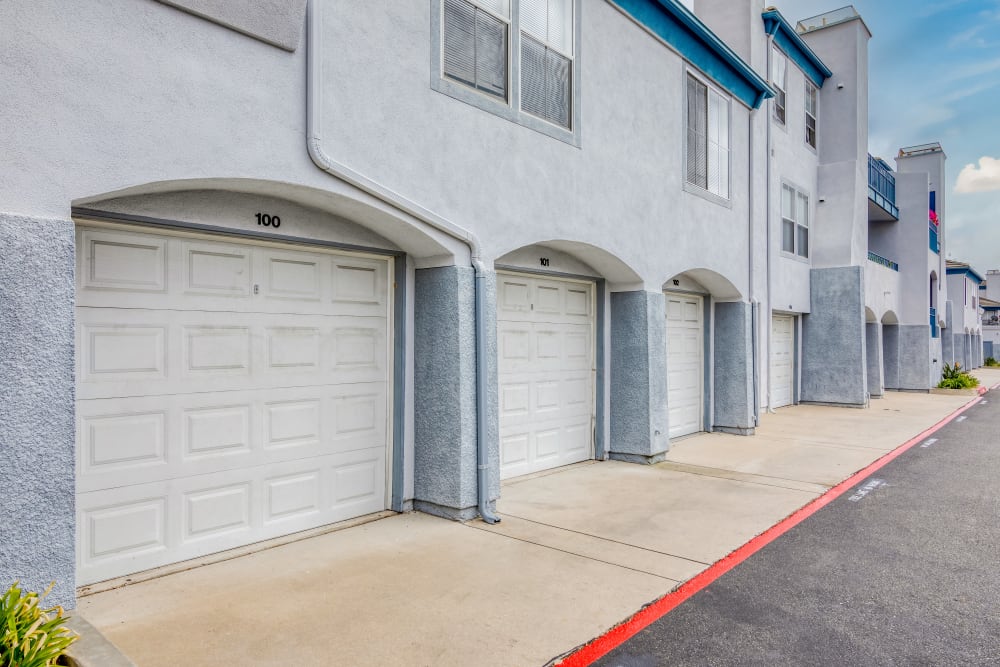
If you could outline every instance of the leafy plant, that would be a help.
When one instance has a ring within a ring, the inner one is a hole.
[[[1000,362],[998,362],[994,357],[990,356],[984,360],[984,365],[988,367],[995,367],[1000,366]]]
[[[79,636],[62,625],[67,621],[63,608],[59,606],[46,609],[41,608],[42,601],[52,590],[54,582],[41,594],[22,591],[17,580],[0,597],[0,667],[46,667],[57,665],[57,661]]]
[[[942,371],[942,379],[937,386],[938,388],[957,389],[973,388],[979,386],[979,381],[961,368],[961,364],[957,363],[953,365],[945,364]]]

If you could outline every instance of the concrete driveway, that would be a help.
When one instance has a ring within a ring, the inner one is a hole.
[[[666,462],[653,466],[608,462],[590,462],[506,482],[499,507],[503,522],[492,527],[478,521],[461,524],[421,514],[399,515],[81,598],[78,611],[141,666],[242,664],[263,665],[540,665],[599,634],[694,575],[850,475],[970,401],[969,397],[890,393],[867,410],[806,406],[788,407],[766,416],[754,438],[705,433],[675,442]],[[977,372],[987,386],[1000,382],[1000,371]]]

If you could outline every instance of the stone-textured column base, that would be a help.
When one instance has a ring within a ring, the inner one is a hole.
[[[669,449],[667,401],[666,334],[665,298],[662,292],[633,291],[629,292],[615,292],[610,295],[611,322],[610,397],[610,431],[609,456],[618,460],[649,462]]]
[[[865,349],[865,327],[863,275],[861,267],[851,266],[811,270],[811,312],[803,317],[803,326],[801,398],[802,402],[842,405],[863,406],[867,404],[867,373]]]

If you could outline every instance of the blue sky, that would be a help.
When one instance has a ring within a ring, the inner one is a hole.
[[[892,165],[899,148],[939,140],[947,156],[948,195],[946,216],[947,254],[952,258],[967,261],[982,272],[1000,267],[1000,0],[857,0],[852,3],[870,29],[869,150]],[[774,4],[790,23],[847,5],[836,0],[775,0]]]

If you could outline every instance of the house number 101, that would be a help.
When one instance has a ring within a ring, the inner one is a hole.
[[[281,221],[280,217],[276,215],[273,216],[269,214],[259,212],[255,214],[258,226],[259,225],[277,228],[280,227]]]

